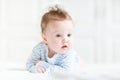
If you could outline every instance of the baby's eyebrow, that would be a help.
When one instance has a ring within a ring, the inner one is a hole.
[[[63,32],[55,31],[53,33],[61,34]]]

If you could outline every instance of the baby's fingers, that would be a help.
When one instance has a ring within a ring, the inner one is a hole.
[[[40,73],[44,73],[45,71],[45,69],[43,68],[38,68],[38,72]]]

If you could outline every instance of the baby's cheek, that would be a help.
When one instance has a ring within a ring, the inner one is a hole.
[[[56,47],[61,43],[59,41],[54,41],[53,43]]]
[[[53,40],[53,46],[58,47],[60,45],[60,41],[55,40],[54,42]]]
[[[57,43],[61,41],[58,39],[53,39],[53,43]]]
[[[69,41],[68,44],[69,46],[73,46],[74,44],[74,42],[73,41]]]

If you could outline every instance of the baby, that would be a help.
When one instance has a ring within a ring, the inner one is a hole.
[[[34,73],[47,73],[60,72],[58,71],[63,72],[65,71],[70,72],[74,71],[75,67],[79,64],[79,61],[78,56],[77,56],[75,51],[72,46],[73,42],[73,36],[74,24],[71,17],[66,11],[62,9],[57,6],[53,6],[55,7],[51,7],[49,11],[45,13],[42,17],[41,26],[42,33],[42,37],[43,41],[38,44],[33,48],[31,56],[28,60],[26,64],[27,70]]]

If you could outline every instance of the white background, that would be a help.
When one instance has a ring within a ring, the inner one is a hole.
[[[76,28],[75,33],[75,48],[77,51],[79,55],[83,59],[84,63],[89,64],[119,64],[120,62],[120,0],[75,0],[77,1],[71,0],[0,0],[0,63],[10,64],[13,63],[22,64],[20,63],[25,64],[27,59],[31,53],[33,48],[36,44],[42,40],[41,38],[40,29],[40,20],[41,16],[48,6],[48,4],[52,4],[57,3],[62,5],[69,13],[72,16],[75,23]]]

